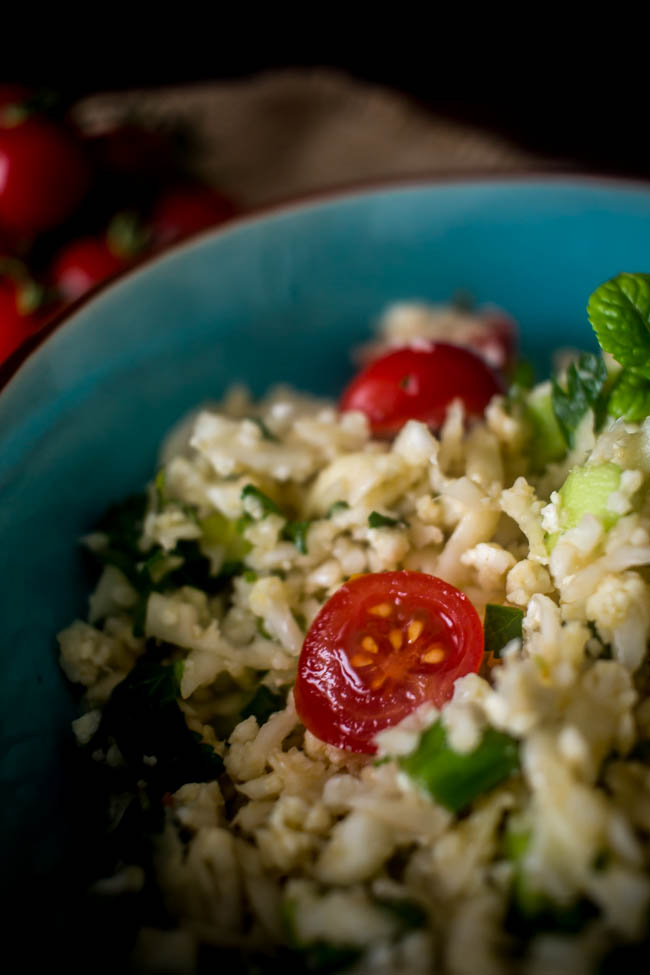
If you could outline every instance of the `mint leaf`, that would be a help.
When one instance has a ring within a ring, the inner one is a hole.
[[[646,378],[650,378],[650,275],[637,273],[622,273],[598,287],[590,297],[587,308],[588,317],[602,349],[608,352],[623,366],[632,368]]]
[[[271,513],[280,514],[280,510],[273,500],[252,484],[248,484],[243,487],[240,498],[243,500],[248,497],[255,498],[261,505],[263,513],[262,518]]]
[[[485,613],[484,626],[484,652],[492,653],[494,657],[499,658],[503,649],[512,639],[522,639],[523,610],[517,608],[494,604],[487,604]]]
[[[605,402],[603,392],[608,376],[605,364],[601,356],[584,352],[576,363],[572,363],[566,373],[566,388],[562,387],[555,377],[552,381],[552,400],[553,412],[562,433],[569,447],[574,447],[576,429],[589,408],[593,409],[597,428],[604,417]]]
[[[370,528],[391,527],[398,526],[403,523],[398,519],[395,519],[384,515],[376,511],[372,511],[368,518],[368,525]]]
[[[610,393],[607,408],[608,414],[615,418],[621,417],[630,422],[639,422],[650,415],[650,381],[641,375],[628,369],[623,369],[616,378]]]

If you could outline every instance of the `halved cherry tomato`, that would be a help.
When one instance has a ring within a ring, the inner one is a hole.
[[[301,652],[294,695],[297,712],[306,728],[321,740],[351,752],[375,753],[374,736],[380,731],[394,725],[427,701],[438,707],[451,697],[456,678],[479,670],[483,654],[483,631],[480,619],[469,599],[461,592],[437,577],[409,570],[362,575],[344,584],[324,605],[307,633]]]
[[[342,411],[357,410],[367,414],[373,433],[380,436],[394,436],[408,419],[419,420],[436,429],[443,424],[448,407],[455,398],[462,399],[468,416],[476,417],[481,415],[494,394],[503,392],[500,382],[482,358],[465,348],[445,343],[436,342],[421,348],[410,347],[397,350],[373,361],[354,378],[343,394],[340,405]]]

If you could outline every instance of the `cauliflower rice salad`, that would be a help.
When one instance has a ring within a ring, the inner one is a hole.
[[[646,964],[650,910],[650,416],[650,276],[622,274],[596,289],[587,308],[603,354],[568,357],[552,380],[535,386],[513,359],[513,328],[504,316],[407,304],[390,309],[339,407],[281,387],[254,403],[240,387],[180,423],[162,446],[159,470],[145,492],[110,509],[84,543],[100,570],[86,621],[77,620],[59,634],[61,665],[70,680],[84,687],[84,710],[73,731],[105,798],[107,833],[93,895],[102,905],[124,899],[137,929],[128,950],[137,971],[424,973],[527,973],[608,971],[615,964]]]

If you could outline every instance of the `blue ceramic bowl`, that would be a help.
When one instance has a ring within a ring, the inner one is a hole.
[[[62,877],[74,877],[79,783],[71,780],[69,723],[76,711],[75,696],[58,669],[55,632],[85,610],[87,598],[76,541],[110,502],[141,486],[153,471],[157,445],[172,422],[201,399],[218,396],[232,380],[244,380],[259,394],[270,382],[284,380],[315,392],[335,395],[350,374],[349,347],[368,335],[370,324],[386,303],[399,299],[446,300],[460,288],[509,310],[523,326],[523,351],[544,370],[553,345],[592,345],[584,309],[592,288],[619,271],[650,270],[650,190],[641,186],[591,181],[548,180],[411,186],[356,194],[292,207],[197,238],[110,285],[73,313],[22,365],[0,395],[0,573],[2,600],[1,702],[3,796],[1,834],[6,879],[36,880],[40,891],[63,891]],[[65,910],[65,895],[55,897]]]

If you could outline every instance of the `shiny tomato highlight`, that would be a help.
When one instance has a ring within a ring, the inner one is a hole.
[[[397,350],[374,360],[355,377],[344,392],[340,404],[341,411],[359,410],[367,415],[374,434],[378,436],[393,436],[410,419],[421,421],[434,428],[442,427],[447,409],[455,398],[462,400],[468,417],[480,417],[493,395],[503,392],[502,386],[496,375],[481,357],[465,348],[447,343],[437,342],[422,348],[409,347]]]
[[[427,701],[438,707],[451,697],[456,678],[479,670],[483,655],[483,628],[475,608],[462,592],[435,576],[406,570],[362,575],[347,582],[324,605],[306,635],[300,657],[294,695],[297,712],[305,727],[321,740],[348,751],[371,754],[375,752],[374,735],[396,724]]]

